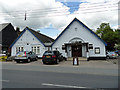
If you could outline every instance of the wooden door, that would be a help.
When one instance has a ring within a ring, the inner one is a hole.
[[[75,45],[73,46],[72,47],[72,57],[82,57],[82,45]]]

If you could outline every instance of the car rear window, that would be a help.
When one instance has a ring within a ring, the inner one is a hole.
[[[16,56],[21,55],[23,56],[24,54],[24,52],[18,52],[16,55]]]
[[[46,55],[53,55],[53,52],[51,51],[47,51],[43,54]]]
[[[25,55],[25,50],[24,52],[19,52],[15,55],[18,56],[20,55],[23,56]],[[26,54],[30,53],[26,51]]]

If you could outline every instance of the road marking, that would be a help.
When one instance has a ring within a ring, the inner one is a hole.
[[[9,80],[0,80],[0,82],[9,82]]]
[[[86,87],[74,86],[66,85],[62,85],[54,84],[46,83],[42,83],[43,86],[54,86],[58,87],[71,88],[88,88]]]

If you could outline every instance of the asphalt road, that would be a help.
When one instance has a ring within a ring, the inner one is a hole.
[[[83,74],[66,73],[51,72],[35,71],[30,71],[14,70],[3,70],[3,88],[117,88],[118,86],[118,82],[116,81],[119,79],[115,76],[109,76],[99,75]]]
[[[107,69],[102,68],[98,68],[94,69],[95,68],[73,67],[62,67],[58,65],[46,66],[35,65],[23,64],[11,64],[8,63],[3,65],[2,74],[2,81],[0,81],[1,82],[3,82],[2,86],[4,87],[2,88],[91,88],[118,88],[118,78],[117,74],[112,74],[114,73],[105,74],[108,72],[112,72],[116,73],[116,70],[115,69],[111,69],[105,68]],[[88,71],[89,73],[87,73]],[[89,71],[90,69],[90,72]]]

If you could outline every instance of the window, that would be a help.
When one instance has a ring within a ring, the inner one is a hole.
[[[40,53],[40,50],[38,46],[37,49],[37,53]]]
[[[95,54],[100,54],[100,49],[101,48],[97,47],[95,49]]]
[[[40,54],[40,46],[32,46],[34,47],[30,47],[32,48],[32,52],[34,52],[36,54]]]
[[[62,50],[65,50],[65,45],[62,45]]]
[[[36,47],[34,47],[34,53],[38,54],[36,52]]]
[[[89,49],[93,49],[93,44],[89,44]]]
[[[18,51],[19,53],[19,47],[16,47],[16,55],[17,53]]]
[[[16,47],[16,54],[21,51],[24,51],[24,47]]]
[[[21,49],[19,46],[19,51],[20,53]]]
[[[23,47],[21,47],[21,51],[24,51]]]
[[[33,50],[33,46],[32,48],[32,52],[35,52]]]

